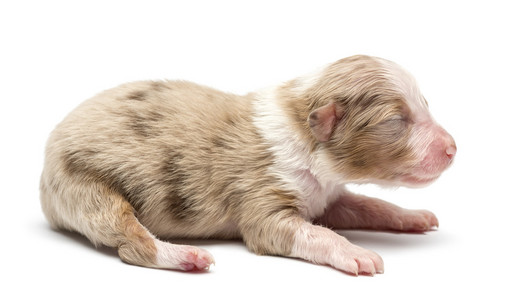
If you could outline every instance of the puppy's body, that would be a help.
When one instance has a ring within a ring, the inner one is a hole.
[[[201,249],[161,242],[173,238],[242,238],[255,253],[292,256],[330,265],[353,274],[383,272],[382,261],[378,255],[349,243],[346,239],[313,222],[336,228],[365,228],[423,231],[439,224],[433,214],[423,211],[407,211],[381,200],[350,194],[343,186],[348,182],[368,182],[415,185],[432,181],[450,164],[455,148],[452,138],[432,120],[413,81],[391,62],[371,57],[358,56],[339,61],[311,76],[297,79],[280,86],[244,96],[236,96],[187,82],[141,82],[126,84],[98,95],[82,104],[57,127],[49,139],[41,185],[41,199],[44,212],[53,227],[77,231],[88,237],[93,243],[117,247],[123,261],[144,266],[187,270],[207,268],[213,261],[212,255]]]

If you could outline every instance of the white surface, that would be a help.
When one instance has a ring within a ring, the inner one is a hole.
[[[249,1],[190,1],[189,5],[170,1],[84,1],[82,5],[75,1],[2,1],[0,7],[0,91],[2,215],[1,276],[0,298],[5,299],[89,299],[135,299],[147,297],[192,298],[227,296],[231,299],[274,298],[376,298],[471,299],[478,296],[493,299],[520,299],[521,248],[520,244],[521,116],[521,58],[520,31],[522,24],[516,2],[436,1],[427,6],[420,1],[384,1],[353,5],[344,2],[262,1],[254,5]],[[197,274],[147,269],[123,264],[112,249],[95,249],[83,238],[50,230],[39,208],[38,185],[46,138],[54,126],[81,101],[102,90],[130,80],[145,79],[187,79],[228,91],[243,93],[296,77],[340,58],[359,53],[377,55],[396,61],[414,74],[430,104],[433,115],[455,137],[458,147],[457,162],[438,182],[428,188],[385,190],[365,186],[357,189],[410,208],[428,208],[436,213],[441,224],[440,230],[421,235],[363,232],[344,232],[353,242],[378,252],[385,261],[385,274],[372,277],[352,277],[329,268],[293,259],[255,256],[238,241],[218,241],[192,242],[212,251],[217,263],[210,272]]]

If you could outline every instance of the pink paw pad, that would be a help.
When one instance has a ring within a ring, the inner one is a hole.
[[[155,243],[157,250],[157,258],[156,267],[160,268],[186,271],[197,270],[205,270],[209,269],[210,265],[214,263],[214,258],[208,251],[194,246],[172,244],[156,240]]]
[[[188,251],[184,257],[184,261],[180,263],[180,268],[185,271],[191,271],[208,270],[212,264],[216,264],[211,254],[204,250],[195,248]]]

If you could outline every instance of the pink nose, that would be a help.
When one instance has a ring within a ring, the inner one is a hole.
[[[456,155],[457,149],[454,143],[453,143],[448,146],[447,145],[446,151],[447,157],[451,160]]]

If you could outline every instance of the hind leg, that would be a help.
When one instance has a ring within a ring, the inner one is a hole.
[[[62,228],[77,231],[84,235],[96,245],[102,244],[111,247],[117,247],[120,258],[127,263],[146,267],[172,269],[188,271],[208,269],[210,265],[214,263],[213,257],[206,251],[196,247],[185,245],[177,245],[161,241],[153,236],[138,220],[135,216],[133,207],[118,193],[99,184],[83,184],[73,189],[69,188],[61,193],[62,198],[55,195],[42,197],[42,203],[46,214],[53,227]],[[76,195],[70,195],[72,190]]]
[[[134,215],[132,207],[126,202],[122,202],[121,210],[118,213],[121,218],[121,226],[119,230],[122,234],[118,247],[118,253],[122,260],[130,264],[138,265],[148,267],[172,269],[188,271],[193,270],[201,270],[208,269],[210,265],[214,263],[213,257],[205,250],[196,247],[185,245],[178,245],[158,240],[142,226]]]

